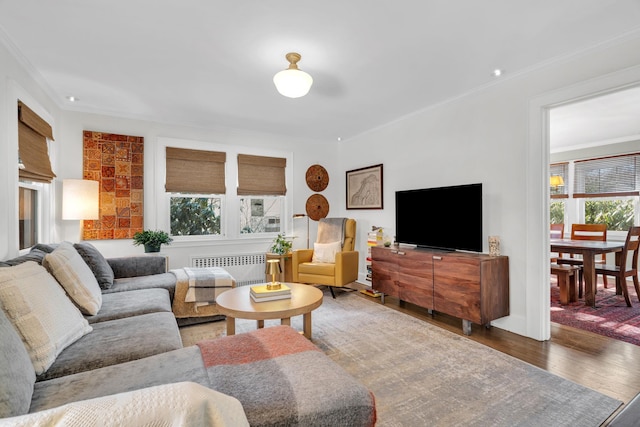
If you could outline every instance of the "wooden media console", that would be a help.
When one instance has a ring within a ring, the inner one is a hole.
[[[463,330],[466,335],[471,335],[471,322],[488,326],[492,320],[509,315],[509,264],[507,256],[492,256],[480,253],[450,252],[433,249],[393,247],[373,247],[371,252],[372,258],[372,288],[384,294],[395,296],[400,300],[412,303],[425,308],[461,318]]]

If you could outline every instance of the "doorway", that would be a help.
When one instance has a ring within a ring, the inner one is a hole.
[[[571,223],[607,222],[607,240],[624,241],[629,225],[640,224],[638,196],[621,196],[622,192],[616,195],[594,198],[574,197],[574,171],[584,169],[585,159],[596,159],[592,162],[623,158],[615,157],[640,152],[640,86],[630,86],[568,102],[548,108],[548,135],[550,172],[547,182],[551,180],[550,176],[559,170],[563,170],[563,187],[549,187],[550,197],[547,201],[547,209],[551,223],[565,223],[564,236],[569,238]],[[634,291],[633,302],[635,307],[629,308],[616,297],[612,278],[608,279],[609,286],[605,288],[602,276],[598,276],[599,310],[585,308],[583,300],[565,305],[559,303],[559,293],[551,276],[550,321],[640,345],[640,340],[628,333],[627,329],[640,321],[640,305]],[[600,215],[594,215],[593,209],[598,206],[603,210]],[[608,255],[607,264],[614,263],[614,255]],[[617,318],[627,318],[621,323],[616,322]],[[576,190],[579,194],[585,190]]]

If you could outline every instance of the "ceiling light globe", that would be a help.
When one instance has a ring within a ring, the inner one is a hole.
[[[308,93],[313,82],[312,77],[307,73],[298,69],[287,69],[279,72],[273,78],[274,83],[279,93],[285,97],[294,98],[298,98],[304,96]]]

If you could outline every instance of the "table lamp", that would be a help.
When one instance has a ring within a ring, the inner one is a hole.
[[[280,274],[282,271],[280,264],[280,259],[273,259],[271,260],[267,260],[266,269],[266,274],[270,274],[272,279],[271,282],[267,284],[267,289],[270,290],[280,289],[282,284],[276,281],[276,274]]]

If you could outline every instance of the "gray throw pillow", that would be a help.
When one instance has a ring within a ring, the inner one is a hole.
[[[42,264],[43,259],[47,252],[37,249],[32,249],[31,251],[21,256],[8,260],[2,261],[2,266],[15,266],[23,263],[29,261],[33,261],[39,264]]]
[[[113,284],[114,278],[114,272],[104,257],[91,243],[85,242],[81,242],[73,245],[76,250],[81,256],[93,273],[101,289],[105,290],[110,288]]]
[[[50,244],[36,243],[32,248],[32,250],[39,250],[44,252],[49,253],[53,252],[57,248],[59,244]]]
[[[27,414],[29,410],[36,378],[34,369],[29,355],[21,339],[12,324],[7,318],[0,303],[0,342],[2,346],[0,353],[0,389],[0,418],[3,418]]]

